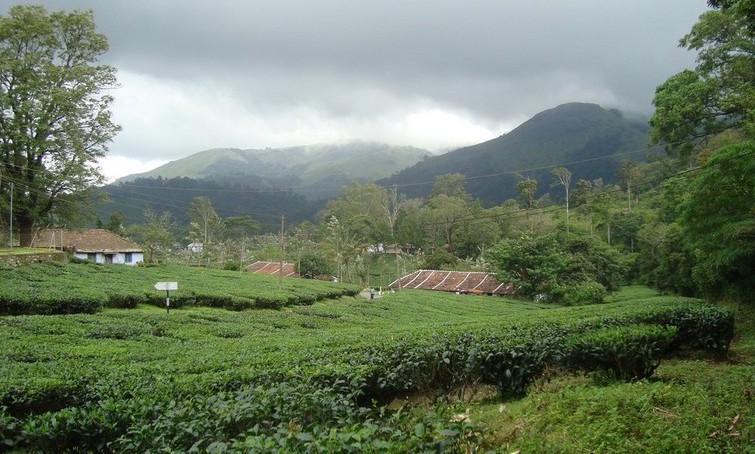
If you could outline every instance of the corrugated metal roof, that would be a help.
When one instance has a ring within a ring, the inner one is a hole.
[[[507,295],[513,293],[513,285],[498,282],[493,274],[481,272],[448,271],[440,270],[418,270],[392,282],[388,287],[395,289],[401,288],[420,289],[466,293],[481,293],[495,295]]]
[[[281,268],[281,262],[257,261],[247,267],[247,270],[254,273],[260,273],[274,275],[279,275]],[[288,277],[298,277],[295,267],[293,263],[283,262],[283,276]]]

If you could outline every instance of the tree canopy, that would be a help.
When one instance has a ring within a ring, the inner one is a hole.
[[[680,46],[699,53],[695,70],[685,70],[671,77],[657,88],[653,103],[657,109],[650,120],[651,128],[651,138],[657,143],[663,144],[670,153],[687,157],[703,140],[730,128],[751,128],[755,118],[755,37],[751,18],[755,16],[753,2],[748,0],[710,2],[720,8],[705,12],[689,33],[681,39]]]
[[[755,253],[755,207],[753,154],[755,149],[755,27],[752,20],[755,16],[755,3],[751,0],[721,0],[709,2],[714,9],[703,14],[690,32],[680,42],[682,46],[698,52],[697,66],[694,71],[686,70],[670,78],[658,88],[654,101],[657,109],[651,120],[653,140],[664,143],[670,155],[685,157],[696,151],[705,150],[699,156],[700,168],[686,171],[678,177],[688,180],[682,184],[666,185],[666,197],[680,208],[664,211],[676,216],[675,224],[667,232],[666,243],[676,244],[681,254],[668,252],[668,248],[658,248],[663,254],[656,272],[679,280],[679,269],[691,270],[692,284],[701,292],[716,297],[746,298],[751,297],[755,282],[751,272]],[[675,187],[683,187],[682,191],[670,191]]]
[[[53,215],[59,215],[84,196],[86,189],[102,180],[96,161],[105,155],[108,144],[120,128],[112,122],[109,109],[113,98],[104,91],[116,86],[115,68],[98,63],[98,58],[108,50],[107,37],[96,31],[92,11],[58,12],[49,13],[41,6],[20,5],[10,8],[8,16],[0,16],[0,199],[7,200],[13,187],[13,215],[21,234],[21,245],[30,244],[33,226],[48,222]]]
[[[691,182],[690,196],[684,205],[681,220],[686,229],[688,239],[697,259],[693,271],[694,278],[703,292],[716,297],[725,296],[749,298],[755,289],[752,267],[755,262],[755,139],[723,147],[715,152]]]

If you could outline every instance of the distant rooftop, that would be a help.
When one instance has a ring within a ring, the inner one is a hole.
[[[393,289],[403,288],[408,289],[421,289],[465,293],[474,293],[496,295],[507,295],[513,293],[513,285],[498,282],[492,273],[478,272],[450,271],[436,270],[418,270],[392,282],[389,287]]]
[[[248,272],[275,275],[279,275],[281,270],[281,262],[257,261],[247,267]],[[283,262],[282,271],[283,276],[288,277],[298,277],[295,267],[293,263]]]
[[[67,250],[86,253],[93,252],[143,252],[143,248],[139,245],[120,236],[106,229],[86,229],[78,230],[56,229],[43,229],[35,234],[31,246],[34,247]]]

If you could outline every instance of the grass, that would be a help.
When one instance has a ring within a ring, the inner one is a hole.
[[[40,248],[18,247],[12,248],[4,247],[0,247],[0,256],[11,255],[19,255],[32,254],[47,253],[52,251],[47,248]]]
[[[629,383],[614,381],[600,374],[582,375],[567,375],[551,371],[534,384],[525,398],[504,402],[493,400],[471,405],[470,420],[482,423],[485,428],[483,447],[500,452],[558,452],[581,453],[612,452],[650,453],[663,452],[714,452],[755,453],[755,310],[750,306],[731,306],[737,315],[737,336],[726,361],[698,354],[664,360],[650,379]],[[615,301],[625,300],[630,295],[645,295],[651,290],[632,287],[613,297]]]

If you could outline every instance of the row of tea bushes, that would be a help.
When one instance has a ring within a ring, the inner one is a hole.
[[[285,279],[281,290],[277,277],[255,275],[245,273],[187,267],[172,265],[147,268],[86,263],[71,264],[49,263],[0,268],[0,315],[42,315],[84,313],[95,313],[104,307],[123,308],[134,308],[138,304],[165,305],[165,293],[154,290],[154,283],[161,281],[179,281],[179,290],[171,294],[171,305],[175,308],[191,305],[225,308],[231,310],[240,310],[265,308],[278,309],[285,306],[308,304],[325,299],[357,295],[360,290],[357,286],[323,281],[296,279]]]
[[[696,300],[672,298],[587,307],[544,310],[505,323],[497,319],[433,331],[415,317],[416,330],[389,337],[380,329],[358,331],[364,339],[333,335],[326,347],[288,336],[272,339],[261,349],[238,357],[228,350],[233,339],[219,341],[214,356],[191,362],[178,357],[142,370],[159,357],[156,352],[132,352],[123,350],[160,327],[150,322],[123,333],[125,324],[108,328],[77,325],[82,332],[98,333],[119,356],[131,355],[121,364],[96,364],[97,368],[77,379],[74,369],[92,367],[93,358],[69,361],[56,380],[35,381],[36,388],[0,388],[0,442],[12,449],[32,450],[67,449],[127,452],[143,452],[148,450],[203,451],[245,450],[252,451],[458,451],[474,442],[475,428],[450,419],[448,414],[425,415],[389,412],[377,403],[414,392],[446,394],[461,386],[493,385],[503,397],[521,395],[546,367],[570,370],[605,369],[624,379],[638,379],[650,375],[660,359],[674,349],[728,346],[733,332],[732,314]],[[195,318],[207,330],[215,324],[230,323],[228,317],[200,311]],[[56,359],[50,356],[36,358],[41,367],[50,367]],[[175,345],[197,346],[188,338],[170,338]],[[78,316],[83,323],[98,316]],[[254,343],[268,342],[256,337]]]

